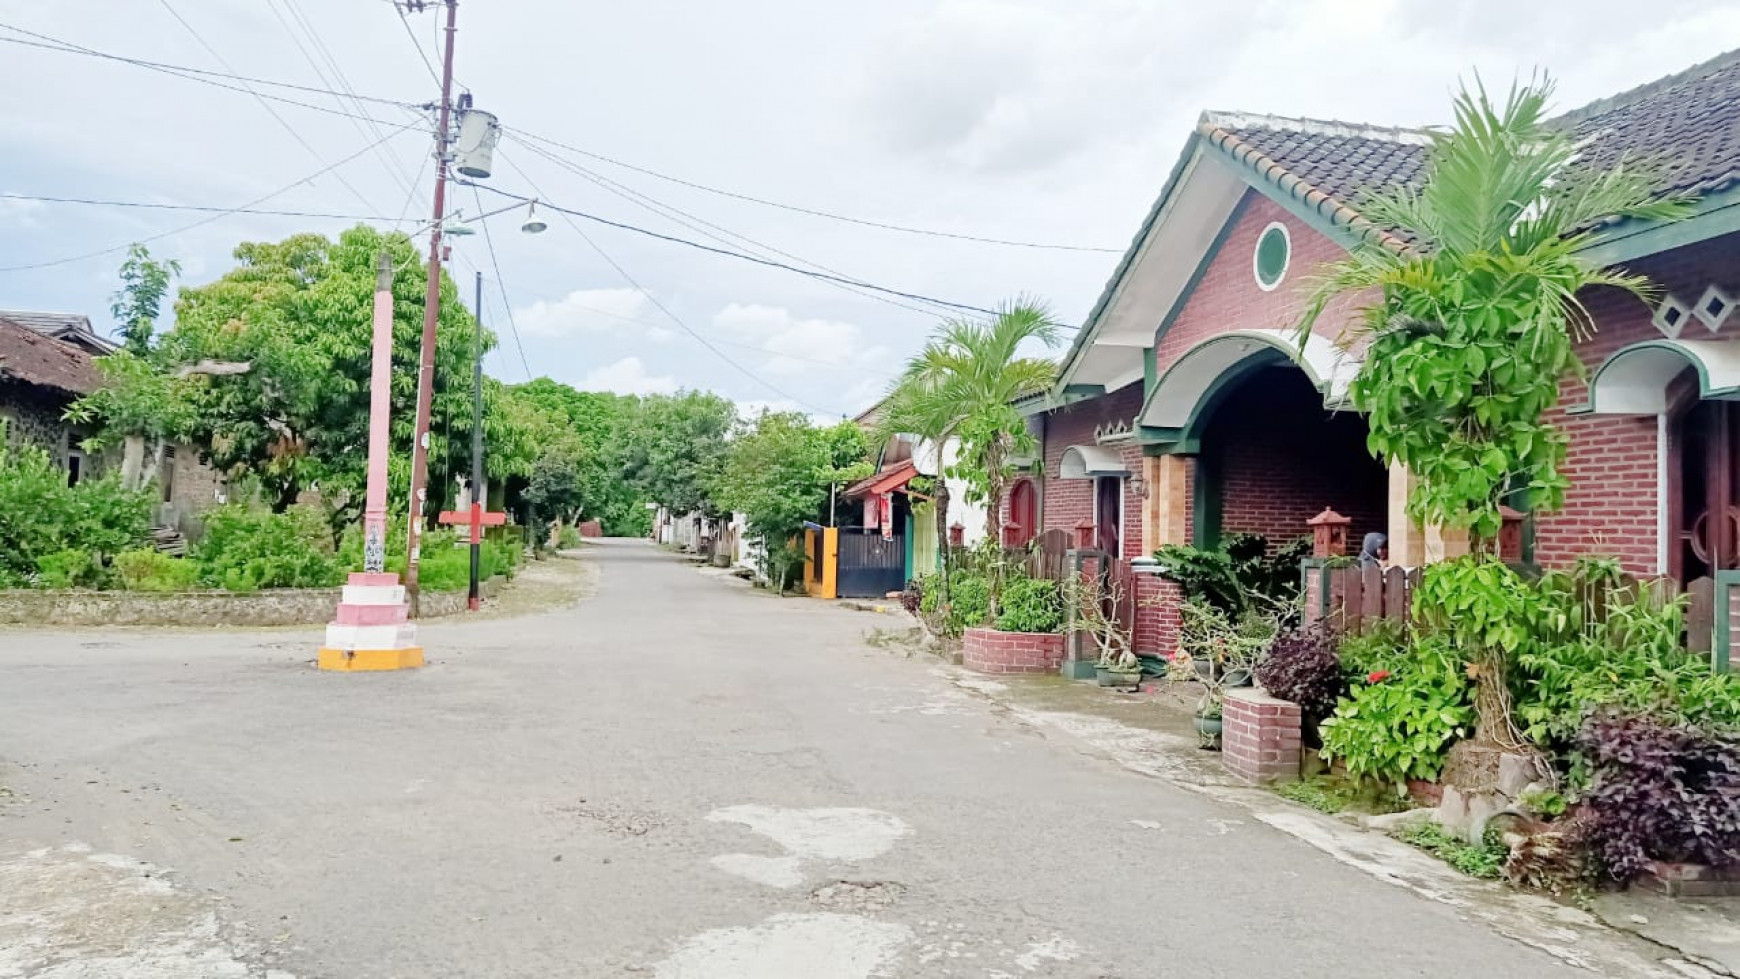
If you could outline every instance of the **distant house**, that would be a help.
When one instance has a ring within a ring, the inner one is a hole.
[[[96,333],[89,318],[84,314],[0,309],[0,319],[25,327],[45,336],[76,346],[93,356],[103,356],[120,348],[118,344]]]
[[[102,383],[91,352],[78,344],[61,340],[5,317],[0,317],[0,418],[6,421],[7,437],[11,444],[30,444],[44,448],[58,465],[67,470],[69,482],[76,482],[96,467],[85,455],[79,443],[90,433],[63,420],[64,411],[77,399],[95,390]]]

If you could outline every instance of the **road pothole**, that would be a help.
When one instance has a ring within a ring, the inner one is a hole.
[[[857,881],[837,880],[817,887],[810,894],[811,903],[825,909],[850,912],[866,912],[884,909],[893,905],[905,894],[905,885],[891,881]]]
[[[596,825],[609,835],[623,838],[644,836],[665,824],[664,816],[654,812],[635,809],[613,803],[594,802],[582,799],[575,804],[555,807],[556,812],[588,821]]]

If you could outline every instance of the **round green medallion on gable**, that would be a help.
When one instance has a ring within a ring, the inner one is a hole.
[[[1259,237],[1253,257],[1253,270],[1258,286],[1266,291],[1275,289],[1284,278],[1290,261],[1290,237],[1285,226],[1278,221],[1268,225]]]

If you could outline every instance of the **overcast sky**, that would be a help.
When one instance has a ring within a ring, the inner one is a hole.
[[[880,230],[723,197],[559,150],[617,187],[607,187],[506,141],[489,185],[686,238],[742,236],[732,247],[916,294],[982,307],[1030,293],[1072,324],[1085,316],[1205,107],[1411,126],[1444,121],[1456,79],[1477,70],[1491,83],[1544,67],[1558,79],[1561,109],[1632,87],[1714,56],[1740,35],[1740,5],[1712,0],[1658,0],[1644,7],[1614,0],[1312,0],[1229,2],[1154,0],[735,0],[731,1],[466,0],[460,7],[456,77],[507,126],[694,183],[815,210],[961,235],[1111,249],[1079,251],[1011,247]],[[596,249],[553,213],[548,234],[521,236],[515,214],[491,222],[505,287],[525,349],[522,363],[493,283],[488,320],[505,338],[488,369],[509,382],[543,374],[581,387],[639,393],[706,387],[738,400],[836,415],[866,408],[937,321],[925,313],[809,278],[581,222]],[[387,127],[287,105],[95,58],[0,44],[0,192],[232,207],[290,186],[261,207],[425,220],[429,206],[429,139],[413,128],[313,181],[291,186],[418,118],[412,111],[364,103]],[[386,0],[0,0],[0,23],[134,58],[332,88],[334,62],[356,93],[415,103],[434,100],[436,90],[416,46],[435,58],[436,9],[401,17]],[[202,215],[0,200],[0,268],[105,253],[44,268],[0,272],[0,307],[84,311],[102,328],[125,244],[183,227]],[[235,244],[308,230],[335,233],[353,221],[233,215],[150,243],[156,255],[181,260],[188,284],[221,276]],[[468,285],[474,266],[496,279],[481,235],[456,242],[456,275]],[[358,107],[325,95],[260,89],[335,109]],[[741,371],[702,346],[683,327],[709,338]]]

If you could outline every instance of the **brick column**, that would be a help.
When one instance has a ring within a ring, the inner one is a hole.
[[[1151,552],[1166,544],[1187,544],[1189,540],[1189,512],[1186,496],[1188,482],[1186,457],[1178,455],[1146,456],[1142,461],[1144,480],[1148,488],[1148,496],[1143,505],[1143,547],[1145,552]]]
[[[1414,523],[1406,514],[1407,499],[1416,482],[1415,477],[1401,464],[1392,462],[1389,467],[1388,538],[1391,563],[1407,567],[1416,567],[1465,555],[1470,549],[1467,531],[1436,526],[1422,527]],[[1357,552],[1362,542],[1353,540],[1352,547]]]
[[[1261,688],[1239,688],[1226,691],[1223,712],[1222,754],[1225,765],[1232,774],[1244,781],[1257,784],[1296,780],[1300,777],[1302,717],[1299,705],[1270,696]]]
[[[1154,573],[1139,572],[1132,577],[1137,605],[1132,639],[1133,651],[1143,655],[1168,657],[1178,649],[1181,618],[1178,607],[1182,597],[1182,591],[1176,582]]]

